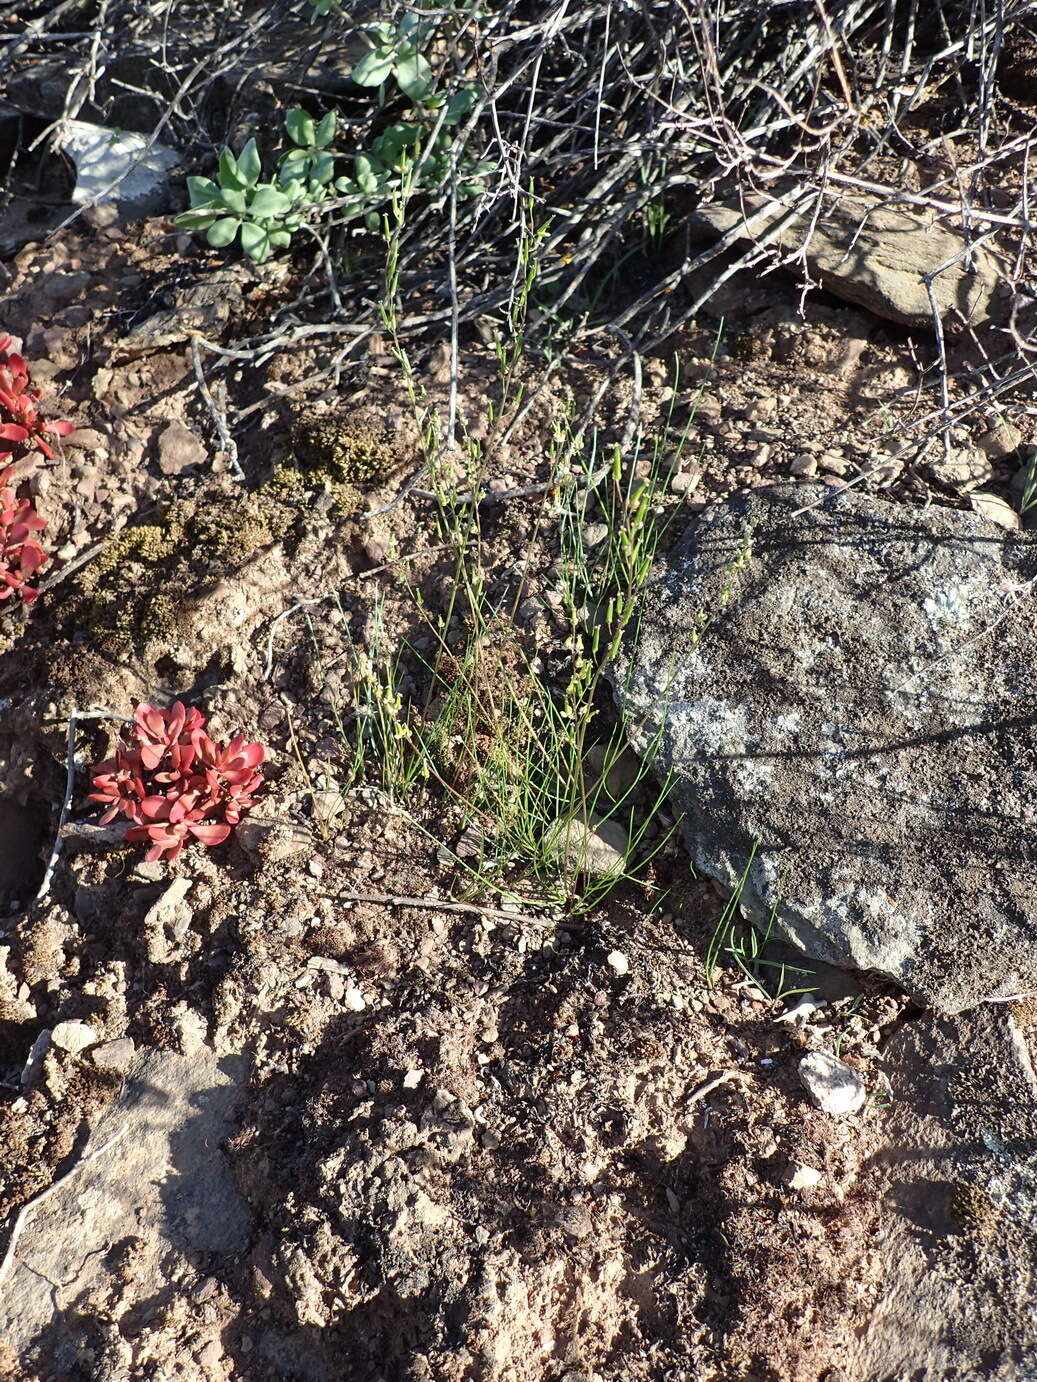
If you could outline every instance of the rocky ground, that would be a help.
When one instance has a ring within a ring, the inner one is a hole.
[[[401,693],[428,701],[429,631],[440,617],[447,648],[462,648],[455,549],[437,498],[421,492],[370,521],[358,514],[390,502],[422,460],[420,425],[387,342],[376,338],[329,388],[327,340],[292,328],[260,361],[227,355],[305,287],[297,260],[249,267],[155,217],[84,224],[23,244],[4,264],[0,327],[18,338],[52,413],[76,424],[53,458],[20,476],[44,518],[54,565],[32,610],[0,606],[0,1363],[11,1378],[587,1382],[854,1382],[858,1379],[1035,1375],[1029,1312],[1034,1013],[1022,1000],[956,1018],[930,1014],[886,978],[831,969],[771,945],[783,978],[748,961],[744,929],[717,958],[713,944],[731,888],[691,869],[688,847],[644,780],[633,789],[643,863],[591,908],[548,888],[471,888],[457,812],[431,787],[402,798],[355,756],[354,649],[405,648]],[[463,334],[456,371],[458,434],[483,443],[489,501],[479,506],[479,567],[552,691],[564,687],[574,654],[561,591],[564,515],[547,451],[601,385],[600,444],[623,441],[625,474],[662,473],[663,554],[714,505],[773,484],[857,491],[912,510],[947,509],[995,544],[1016,528],[1026,467],[1026,417],[977,412],[927,447],[932,351],[902,322],[780,275],[732,278],[720,296],[635,371],[622,340],[604,332],[553,367],[533,353],[519,365],[525,400],[495,429],[500,363],[480,324]],[[266,796],[229,843],[163,864],[91,827],[87,768],[110,753],[120,715],[178,698],[203,705],[221,736],[239,730],[269,747]],[[445,418],[452,403],[447,338],[414,355],[415,379],[427,407]],[[199,389],[192,338],[222,406],[235,418],[236,455],[223,444]],[[65,793],[69,721],[75,713],[74,791],[53,873],[45,876]],[[593,504],[580,516],[591,548],[608,513]],[[447,454],[460,490],[471,478],[460,446]],[[972,346],[949,340],[951,373],[968,365]]]

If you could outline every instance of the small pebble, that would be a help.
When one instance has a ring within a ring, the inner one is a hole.
[[[348,987],[345,992],[343,1002],[346,1009],[353,1012],[360,1012],[365,1010],[367,1005],[363,994],[357,987]]]
[[[826,1052],[812,1051],[802,1058],[799,1067],[800,1078],[812,1100],[819,1109],[834,1116],[846,1116],[859,1110],[866,1098],[866,1088],[855,1070],[844,1062]]]
[[[91,1051],[91,1059],[98,1067],[120,1070],[125,1070],[131,1064],[135,1051],[134,1041],[130,1038],[126,1037],[100,1043]]]
[[[805,1190],[815,1188],[823,1179],[823,1173],[810,1165],[793,1161],[789,1166],[785,1176],[785,1183],[794,1190]]]
[[[617,976],[622,977],[629,974],[629,963],[627,957],[622,952],[614,951],[607,956],[607,962]]]
[[[80,1021],[66,1021],[56,1024],[51,1033],[51,1041],[54,1046],[72,1054],[78,1054],[98,1041],[97,1033],[90,1025]]]

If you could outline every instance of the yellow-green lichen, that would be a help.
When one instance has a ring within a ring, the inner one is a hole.
[[[290,466],[279,466],[271,479],[261,491],[283,502],[297,506],[308,501],[315,490],[327,493],[330,497],[330,510],[339,517],[350,517],[363,507],[363,496],[355,485],[336,479],[336,473],[325,468],[301,471]]]
[[[951,1213],[963,1230],[981,1238],[989,1237],[994,1231],[1001,1216],[1000,1211],[987,1192],[977,1185],[962,1181],[955,1181],[951,1185],[950,1206]]]
[[[363,417],[346,418],[340,412],[324,409],[299,414],[292,424],[291,439],[294,456],[299,467],[315,475],[321,473],[335,485],[369,485],[382,479],[401,463],[390,433]]]
[[[97,651],[117,656],[148,640],[174,642],[185,633],[186,604],[191,596],[247,562],[254,554],[287,537],[297,517],[296,508],[260,492],[203,501],[178,500],[171,504],[159,522],[127,528],[112,538],[103,551],[85,568],[70,591],[68,607],[72,625],[78,633],[86,632]]]

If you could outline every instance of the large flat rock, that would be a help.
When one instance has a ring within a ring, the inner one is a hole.
[[[1035,1382],[1037,1367],[1037,1089],[1027,1041],[1030,1012],[1014,1013],[1011,1005],[994,1005],[954,1017],[930,1014],[904,1025],[885,1052],[892,1096],[886,1122],[888,1145],[875,1164],[885,1213],[875,1242],[882,1288],[877,1307],[859,1336],[849,1375],[864,1382],[911,1378],[913,1382]]]
[[[229,1120],[234,1099],[246,1075],[246,1060],[232,1055],[219,1060],[209,1048],[200,1045],[188,1056],[157,1050],[143,1052],[128,1073],[123,1091],[98,1119],[75,1163],[75,1173],[30,1211],[0,1293],[0,1336],[30,1369],[25,1375],[59,1378],[78,1376],[79,1350],[85,1341],[75,1325],[76,1310],[85,1300],[118,1297],[125,1272],[125,1248],[132,1244],[134,1281],[141,1298],[159,1301],[168,1295],[172,1276],[189,1262],[240,1255],[248,1244],[253,1225],[246,1205],[236,1189],[220,1145],[234,1128]]]
[[[743,905],[757,920],[774,913],[776,929],[820,960],[888,975],[922,1000],[950,1013],[1037,983],[1037,884],[1033,823],[1037,800],[1037,641],[1034,593],[1026,583],[1037,573],[1037,546],[1032,538],[998,529],[977,517],[934,508],[923,512],[829,488],[780,486],[712,508],[690,525],[650,578],[643,621],[612,675],[638,751],[657,743],[659,775],[670,774],[696,868],[734,887],[744,875]]]
[[[985,247],[972,248],[964,236],[923,216],[861,200],[842,198],[825,205],[820,216],[798,212],[789,198],[748,195],[731,204],[704,205],[694,212],[694,222],[721,235],[730,234],[742,242],[770,244],[789,257],[802,257],[809,270],[829,291],[882,317],[916,327],[932,327],[935,314],[949,326],[966,322],[974,327],[1002,315],[1006,266]]]

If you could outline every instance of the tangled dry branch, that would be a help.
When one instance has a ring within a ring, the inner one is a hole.
[[[793,270],[808,284],[818,282],[811,243],[837,209],[856,215],[862,228],[877,209],[894,210],[955,235],[957,247],[924,284],[931,299],[938,426],[946,429],[971,409],[1013,402],[1029,406],[1037,341],[1033,319],[1033,216],[1028,185],[1034,128],[1032,114],[1014,100],[1009,40],[1037,49],[1037,25],[1030,0],[790,0],[764,5],[754,0],[507,0],[498,6],[457,0],[425,10],[436,19],[430,58],[443,84],[474,80],[482,94],[458,131],[451,168],[440,187],[412,197],[400,237],[398,297],[403,335],[446,325],[456,341],[459,325],[505,311],[517,288],[515,242],[529,213],[545,231],[536,244],[539,278],[534,331],[546,337],[561,320],[594,325],[602,301],[639,350],[656,349],[741,270]],[[173,141],[197,163],[256,127],[279,104],[339,105],[345,134],[361,147],[386,117],[347,79],[366,25],[419,6],[400,3],[352,5],[312,26],[305,2],[213,5],[186,0],[67,0],[55,6],[0,6],[0,74],[12,95],[56,81],[65,94],[44,134],[81,115]],[[306,291],[282,309],[266,335],[237,345],[264,358],[309,327],[341,336],[332,366],[338,370],[378,323],[369,280],[343,271],[338,250],[349,232],[331,201]],[[996,254],[1006,289],[1003,313],[994,322],[970,322],[938,305],[932,282],[971,265],[980,252]],[[651,216],[667,229],[659,268],[638,291],[623,288],[623,265],[643,247]],[[466,148],[497,167],[477,198],[461,203],[449,191]],[[699,213],[717,206],[742,213],[718,238]],[[762,232],[746,235],[745,218],[778,204]],[[948,358],[947,335],[969,340],[969,357]],[[434,121],[418,166],[442,127]],[[968,376],[951,393],[954,369]]]

